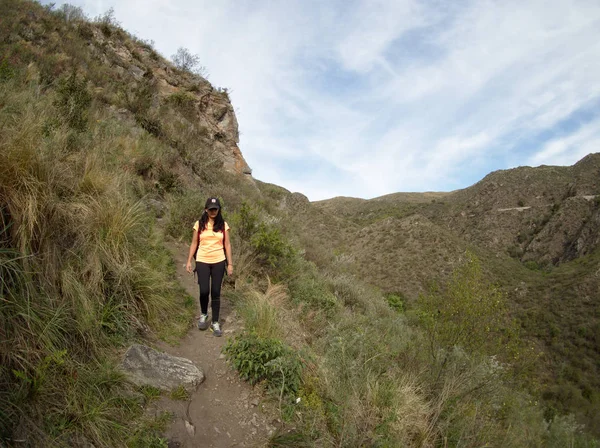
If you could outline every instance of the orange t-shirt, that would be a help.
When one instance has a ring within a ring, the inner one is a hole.
[[[226,259],[224,251],[223,238],[223,232],[213,232],[213,228],[212,223],[208,222],[205,230],[200,233],[200,245],[199,245],[196,257],[196,261],[212,264],[221,262]],[[193,227],[196,232],[199,228],[199,221],[196,221]],[[225,231],[231,229],[225,221]]]

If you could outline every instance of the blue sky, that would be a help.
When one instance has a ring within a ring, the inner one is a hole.
[[[449,191],[469,186],[492,171],[525,165],[571,165],[590,152],[600,152],[600,3],[596,0],[517,0],[479,1],[354,0],[348,1],[270,0],[71,0],[71,4],[81,7],[92,18],[114,8],[116,18],[124,28],[141,38],[154,40],[156,49],[168,58],[180,45],[198,54],[214,86],[229,88],[240,126],[240,147],[256,178],[302,193],[315,200],[339,196],[370,198],[398,191]]]

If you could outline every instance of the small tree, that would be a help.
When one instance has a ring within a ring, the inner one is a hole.
[[[434,289],[427,295],[419,296],[419,316],[429,338],[432,357],[436,357],[438,349],[450,349],[458,345],[472,354],[493,355],[506,354],[511,350],[516,328],[513,321],[509,316],[505,295],[495,286],[490,284],[484,279],[480,261],[473,253],[467,251],[465,262],[454,271],[452,278],[444,291]]]
[[[72,5],[68,3],[64,3],[60,8],[57,13],[62,16],[66,22],[81,21],[88,20],[82,8]]]
[[[187,48],[183,47],[179,47],[176,54],[172,55],[172,59],[177,68],[183,71],[201,76],[206,78],[206,67],[199,65],[200,60],[199,56],[190,52]]]

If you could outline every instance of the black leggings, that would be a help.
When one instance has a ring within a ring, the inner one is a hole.
[[[198,281],[200,293],[201,314],[208,314],[208,310],[209,292],[211,296],[211,300],[212,322],[218,322],[220,309],[220,294],[222,282],[225,273],[226,261],[211,264],[200,262],[196,262],[196,270],[198,277]]]

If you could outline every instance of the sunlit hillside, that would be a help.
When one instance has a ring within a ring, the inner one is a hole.
[[[0,446],[169,446],[164,434],[170,416],[148,417],[143,410],[157,394],[128,383],[117,367],[123,351],[134,341],[176,343],[194,324],[196,300],[182,292],[165,241],[186,241],[208,195],[220,196],[231,228],[237,273],[227,281],[224,295],[244,321],[245,331],[228,338],[224,356],[242,378],[258,386],[279,414],[277,430],[264,446],[281,447],[597,446],[598,419],[598,310],[597,185],[587,168],[598,163],[594,155],[572,168],[556,168],[559,177],[534,170],[521,172],[540,180],[529,188],[505,188],[504,175],[519,178],[520,172],[494,173],[469,189],[453,193],[395,194],[369,201],[347,198],[311,203],[302,195],[252,178],[240,150],[236,118],[226,90],[213,88],[190,64],[164,59],[150,44],[120,28],[112,13],[91,20],[76,7],[53,8],[22,0],[4,0],[0,10]],[[548,260],[544,254],[564,240],[578,243]],[[571,212],[586,219],[579,232],[571,231]],[[493,222],[502,224],[496,240]]]

